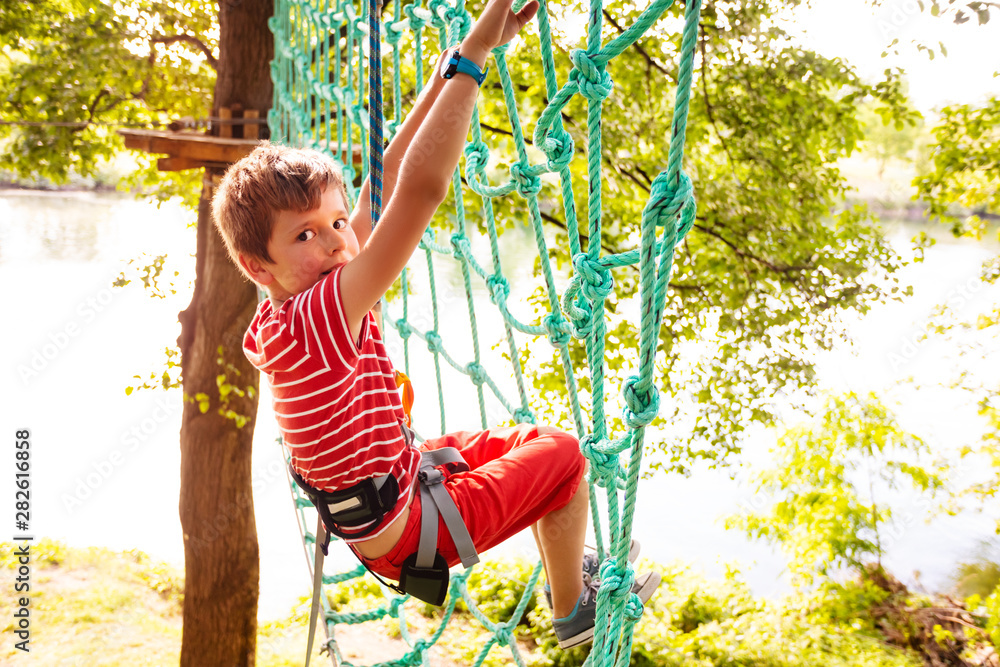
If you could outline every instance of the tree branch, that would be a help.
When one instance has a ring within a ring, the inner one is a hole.
[[[208,63],[213,69],[217,69],[217,60],[208,46],[203,42],[194,36],[186,34],[169,36],[155,37],[150,38],[150,44],[161,44],[168,45],[180,42],[188,44],[205,55]]]
[[[763,266],[777,273],[785,274],[809,270],[815,267],[809,265],[802,265],[780,266],[773,263],[761,257],[756,256],[741,249],[720,234],[706,226],[695,224],[694,227],[720,241],[732,249],[738,257],[750,260]]]
[[[665,66],[656,61],[654,58],[639,45],[638,40],[630,46],[634,49],[645,59],[650,66],[658,70],[670,80],[676,84],[676,80]],[[622,35],[625,31],[608,12],[607,10],[602,9],[602,13],[609,23]]]

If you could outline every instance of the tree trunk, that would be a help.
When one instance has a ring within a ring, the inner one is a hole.
[[[181,431],[181,476],[180,515],[185,541],[185,587],[181,666],[247,666],[255,664],[259,570],[258,549],[251,484],[251,446],[257,407],[258,374],[242,353],[242,337],[257,304],[256,288],[232,264],[211,219],[212,186],[220,172],[207,169],[199,208],[195,290],[190,306],[180,314],[183,389],[185,397]],[[219,3],[220,44],[214,110],[241,104],[244,109],[258,109],[264,117],[272,96],[269,67],[274,41],[267,27],[274,0],[246,0]],[[232,392],[224,400],[216,377],[226,374],[226,382],[249,394],[241,397]],[[242,428],[221,413],[227,411],[250,418]],[[201,411],[206,399],[209,409]]]

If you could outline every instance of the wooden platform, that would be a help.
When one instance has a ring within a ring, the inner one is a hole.
[[[244,139],[216,137],[196,132],[174,132],[168,131],[123,129],[118,131],[124,138],[126,148],[156,154],[163,154],[168,157],[158,158],[157,166],[160,171],[177,171],[194,168],[209,167],[224,169],[248,154],[260,143],[260,139]]]

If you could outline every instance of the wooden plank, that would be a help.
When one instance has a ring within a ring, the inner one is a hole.
[[[197,133],[173,132],[146,130],[118,130],[125,139],[126,147],[144,152],[163,154],[173,157],[181,157],[199,161],[230,164],[249,154],[260,142],[256,139],[228,139]]]
[[[243,125],[243,133],[245,139],[257,139],[259,136],[259,126],[260,125],[253,123]],[[259,119],[259,110],[255,109],[248,109],[243,112],[243,119]]]
[[[197,168],[209,168],[226,169],[229,165],[226,163],[195,160],[183,157],[165,157],[157,159],[157,169],[160,171],[179,171]]]
[[[224,138],[232,138],[232,125],[225,122],[219,123],[219,137]],[[218,117],[224,121],[232,119],[232,110],[227,107],[220,107]]]

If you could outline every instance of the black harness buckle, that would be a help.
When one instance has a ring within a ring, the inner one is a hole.
[[[381,486],[377,484],[375,478],[367,478],[347,489],[332,491],[317,489],[309,484],[289,465],[291,475],[315,506],[329,532],[341,538],[356,539],[370,534],[380,526],[385,516],[390,513],[397,503],[399,495],[399,485],[394,476],[390,475],[380,478]],[[346,534],[341,528],[350,528],[363,525],[370,522],[371,524],[361,532]]]

